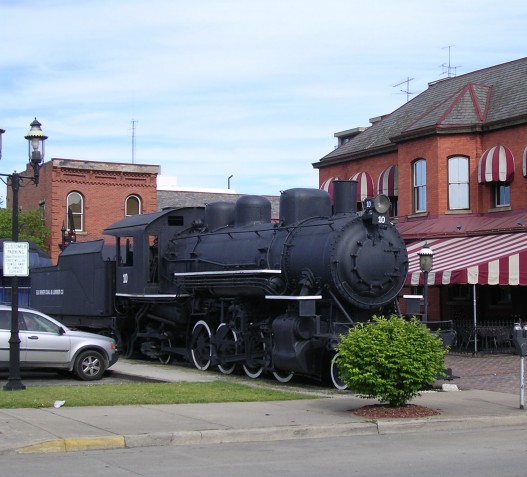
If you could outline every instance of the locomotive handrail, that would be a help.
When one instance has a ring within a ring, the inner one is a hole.
[[[190,272],[175,272],[172,274],[176,277],[181,276],[181,277],[192,276],[203,276],[226,275],[230,275],[253,274],[281,274],[281,270],[271,269],[245,269],[243,270],[238,270],[216,271]]]
[[[282,295],[266,295],[265,298],[271,300],[295,300],[299,301],[304,300],[318,300],[322,299],[322,295],[307,295],[309,296],[304,295],[300,296]]]
[[[152,298],[167,299],[171,299],[190,296],[191,295],[187,293],[171,294],[162,293],[164,294],[140,294],[120,293],[115,293],[115,295],[120,297],[139,298]]]

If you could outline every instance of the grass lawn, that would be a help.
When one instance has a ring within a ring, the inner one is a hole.
[[[0,390],[0,408],[6,409],[19,408],[39,408],[52,407],[55,401],[65,401],[64,406],[74,407],[81,406],[106,406],[152,404],[174,404],[228,402],[247,402],[285,400],[313,399],[312,394],[311,396],[260,387],[256,387],[218,381],[202,383],[185,382],[171,383],[151,383],[79,385],[73,386],[38,386],[28,387],[24,390],[14,391],[6,391]]]

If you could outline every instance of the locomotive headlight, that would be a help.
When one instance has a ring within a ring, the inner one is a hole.
[[[387,195],[381,194],[374,198],[374,207],[375,211],[379,214],[385,214],[389,211],[391,203],[390,204],[390,200]]]

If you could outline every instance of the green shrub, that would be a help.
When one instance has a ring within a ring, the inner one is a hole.
[[[388,318],[374,316],[372,323],[362,323],[350,329],[347,335],[343,335],[337,349],[338,353],[337,364],[341,378],[345,384],[362,398],[375,398],[394,407],[399,407],[405,404],[411,399],[419,395],[421,390],[433,383],[445,371],[444,356],[447,351],[438,335],[431,333],[424,324],[415,319],[409,321],[396,315],[392,315]]]
[[[45,224],[41,216],[41,211],[38,209],[30,211],[19,211],[19,239],[22,241],[33,241],[41,250],[46,251],[48,246],[47,242],[50,236],[50,231],[46,229]],[[12,209],[0,209],[0,238],[12,238]]]

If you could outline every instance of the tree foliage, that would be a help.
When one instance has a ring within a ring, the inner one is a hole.
[[[41,250],[47,250],[48,245],[47,244],[50,234],[43,221],[40,214],[39,209],[31,211],[19,211],[19,240],[24,241],[30,241],[35,243]],[[9,209],[0,209],[0,238],[12,239],[12,211]]]
[[[430,385],[445,371],[444,356],[447,351],[440,337],[430,332],[426,326],[415,318],[409,321],[397,315],[392,315],[388,318],[374,316],[372,322],[359,324],[342,337],[337,349],[338,353],[337,364],[343,382],[361,397],[377,399],[394,407],[399,407],[405,404],[411,399],[419,395],[421,390]]]

